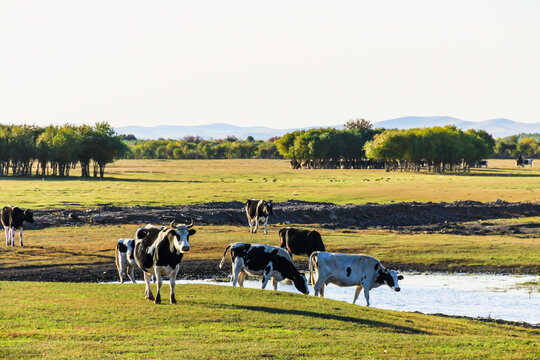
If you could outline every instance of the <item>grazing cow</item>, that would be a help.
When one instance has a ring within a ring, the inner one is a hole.
[[[292,254],[296,255],[305,254],[309,257],[314,251],[325,251],[325,247],[322,241],[321,235],[316,230],[303,230],[289,227],[280,229],[279,234],[281,248],[285,248],[292,256]]]
[[[369,306],[369,291],[384,284],[386,284],[397,292],[400,289],[398,281],[404,278],[394,270],[388,270],[375,258],[365,255],[353,255],[336,253],[320,252],[313,252],[309,259],[309,266],[312,286],[313,284],[316,297],[318,293],[322,298],[324,294],[324,286],[329,283],[332,283],[339,286],[356,286],[356,290],[354,296],[353,305],[356,301],[363,287],[367,306]]]
[[[256,199],[249,199],[246,203],[244,208],[247,216],[250,228],[250,233],[256,233],[259,225],[259,221],[263,221],[264,225],[264,231],[267,235],[267,224],[269,216],[272,214],[272,207],[273,205],[272,200],[268,201]]]
[[[307,281],[304,275],[300,273],[294,264],[288,252],[281,248],[273,246],[243,243],[233,243],[228,245],[219,266],[221,269],[224,263],[227,251],[230,249],[232,265],[232,283],[234,287],[238,281],[239,286],[243,287],[244,280],[247,273],[253,276],[263,276],[262,283],[262,290],[266,287],[268,280],[272,277],[273,288],[277,291],[277,282],[286,278],[291,280],[299,291],[305,294],[309,293],[307,286]]]
[[[162,275],[169,276],[170,286],[170,301],[173,305],[176,301],[174,291],[176,277],[179,270],[183,254],[190,251],[189,236],[195,234],[196,230],[192,229],[193,221],[188,225],[176,225],[173,220],[169,227],[157,226],[150,224],[138,229],[135,235],[135,258],[137,265],[144,271],[144,279],[146,283],[145,296],[147,300],[154,300],[150,285],[152,274],[156,275],[157,290],[155,300],[156,305],[161,303],[161,299],[160,292],[162,284]]]
[[[125,238],[123,239],[119,239],[115,250],[115,259],[118,272],[121,284],[123,282],[123,278],[124,274],[128,275],[132,282],[135,283],[134,270],[137,266],[134,256],[135,243],[134,239],[129,239]]]
[[[16,206],[8,205],[2,209],[1,216],[1,221],[3,226],[5,230],[6,238],[6,245],[10,245],[15,246],[15,230],[19,230],[20,246],[23,247],[23,223],[26,222],[30,223],[34,223],[33,214],[30,209],[23,210]]]
[[[522,167],[526,165],[530,165],[532,168],[533,164],[533,159],[523,159],[522,162]]]

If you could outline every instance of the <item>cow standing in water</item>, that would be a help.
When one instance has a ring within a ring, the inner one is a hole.
[[[34,223],[33,215],[30,209],[23,210],[16,206],[8,205],[2,209],[1,216],[1,221],[3,226],[5,230],[6,238],[6,245],[15,246],[15,230],[19,230],[20,246],[23,247],[23,223],[26,222],[30,223]]]
[[[196,230],[192,229],[193,221],[188,225],[176,225],[174,221],[168,227],[149,224],[138,229],[135,235],[135,258],[137,265],[144,271],[144,279],[146,283],[145,296],[147,300],[154,300],[150,285],[152,274],[156,275],[157,290],[155,300],[156,305],[161,303],[161,299],[160,292],[162,284],[162,275],[169,276],[170,286],[170,300],[171,304],[177,303],[174,293],[175,281],[180,268],[180,263],[183,257],[183,254],[190,251],[189,236],[195,234]]]
[[[273,205],[272,200],[268,201],[256,199],[248,199],[244,207],[248,220],[250,228],[250,233],[256,233],[259,225],[259,221],[263,221],[264,225],[264,231],[267,235],[267,224],[269,216],[272,215],[272,209]]]

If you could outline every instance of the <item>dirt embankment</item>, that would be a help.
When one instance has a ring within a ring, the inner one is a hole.
[[[274,212],[269,222],[273,224],[290,224],[315,225],[331,229],[354,229],[381,228],[404,232],[423,232],[460,234],[464,235],[507,234],[536,237],[540,236],[540,222],[501,222],[491,221],[498,219],[540,216],[540,203],[510,203],[499,201],[492,203],[483,203],[468,201],[449,203],[404,203],[390,204],[340,205],[290,200],[274,204]],[[168,223],[174,219],[180,222],[189,221],[192,217],[197,225],[237,225],[248,226],[242,202],[216,202],[203,204],[155,207],[125,207],[107,206],[83,210],[35,210],[34,215],[36,222],[33,228],[37,229],[54,226],[79,226],[84,224],[109,225],[123,224]],[[0,280],[64,281],[77,282],[92,282],[117,281],[117,274],[113,260],[94,265],[88,268],[75,267],[68,270],[64,267],[23,267],[0,270]],[[225,266],[222,271],[218,267],[219,260],[193,260],[187,259],[182,262],[180,277],[186,279],[194,279],[226,277],[231,267]],[[403,270],[426,271],[444,271],[449,269],[428,266],[421,264],[403,266],[402,264],[385,264]],[[458,268],[452,271],[477,272],[514,272],[516,269]],[[300,261],[296,264],[304,270],[308,267]],[[137,270],[136,278],[142,278],[142,273]]]
[[[459,234],[473,234],[480,235],[493,233],[504,234],[524,234],[540,232],[540,224],[535,223],[508,225],[485,222],[470,224],[462,224],[468,222],[508,218],[540,216],[540,203],[510,203],[502,201],[487,203],[464,201],[449,203],[412,203],[345,205],[291,200],[274,204],[274,210],[269,222],[275,224],[290,224],[317,225],[331,229],[340,229],[347,228],[354,229],[381,228],[411,232],[439,232]],[[146,207],[140,206],[128,207],[106,206],[83,210],[35,210],[34,217],[38,220],[33,228],[41,228],[53,226],[75,226],[83,224],[113,225],[118,224],[140,224],[149,223],[164,224],[176,219],[179,223],[193,218],[197,225],[247,225],[246,216],[241,202],[233,201],[186,205],[155,207]]]

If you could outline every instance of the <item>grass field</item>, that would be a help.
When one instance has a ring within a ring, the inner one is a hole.
[[[317,229],[321,233],[328,251],[350,253],[364,253],[377,257],[384,263],[400,264],[413,269],[418,263],[428,268],[433,267],[450,271],[470,268],[480,271],[503,269],[521,273],[523,269],[540,271],[540,251],[538,251],[538,239],[505,235],[471,236],[440,234],[404,234],[380,230],[350,230],[334,231],[326,229]],[[118,238],[132,237],[139,225],[124,225],[120,226],[89,226],[49,228],[25,231],[25,248],[0,246],[0,268],[9,268],[25,266],[91,266],[98,263],[114,262],[114,247]],[[197,232],[191,239],[192,251],[185,256],[185,261],[194,260],[221,260],[225,247],[232,242],[244,242],[279,245],[278,230],[280,226],[270,226],[268,236],[262,233],[250,234],[247,227],[219,226],[195,226]],[[307,262],[305,255],[296,258]],[[538,221],[538,217],[530,219]]]
[[[144,299],[144,285],[0,282],[0,358],[5,359],[142,359],[172,358],[193,359],[294,359],[298,358],[329,359],[534,359],[540,350],[540,331],[535,329],[464,319],[388,311],[296,294],[206,285],[177,285],[176,292],[179,305],[156,305]]]
[[[487,202],[499,199],[511,202],[530,201],[540,201],[540,167],[515,168],[513,160],[489,160],[489,168],[473,169],[471,173],[461,174],[438,174],[399,172],[386,172],[382,170],[291,170],[287,160],[121,160],[107,167],[106,179],[102,181],[98,179],[83,180],[77,177],[65,179],[49,178],[38,178],[22,179],[10,177],[0,179],[0,191],[3,203],[32,208],[88,207],[103,204],[128,205],[141,205],[184,204],[214,201],[244,200],[251,197],[281,201],[292,199],[332,202],[340,204],[373,202],[382,203],[408,201],[431,202],[469,200]],[[76,169],[71,175],[77,175]]]

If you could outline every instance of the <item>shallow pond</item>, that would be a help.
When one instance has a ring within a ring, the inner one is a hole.
[[[524,286],[519,285],[528,282],[538,282],[539,276],[525,275],[454,274],[436,273],[404,273],[405,278],[400,281],[401,292],[395,292],[385,285],[370,291],[370,301],[371,307],[384,309],[431,314],[439,313],[449,315],[498,319],[510,321],[524,322],[535,325],[540,325],[540,293],[537,286],[532,285]],[[354,295],[354,287],[339,287],[332,285],[328,285],[325,290],[325,297],[351,303]],[[180,284],[193,284],[197,283],[230,286],[231,282],[218,282],[211,280],[178,280]],[[280,283],[277,290],[299,293],[294,286]],[[243,286],[251,288],[260,288],[262,282],[246,280]],[[361,306],[365,306],[365,300],[362,292],[356,303]],[[273,289],[270,281],[267,286],[267,290]],[[314,295],[313,290],[310,286],[310,294]]]

